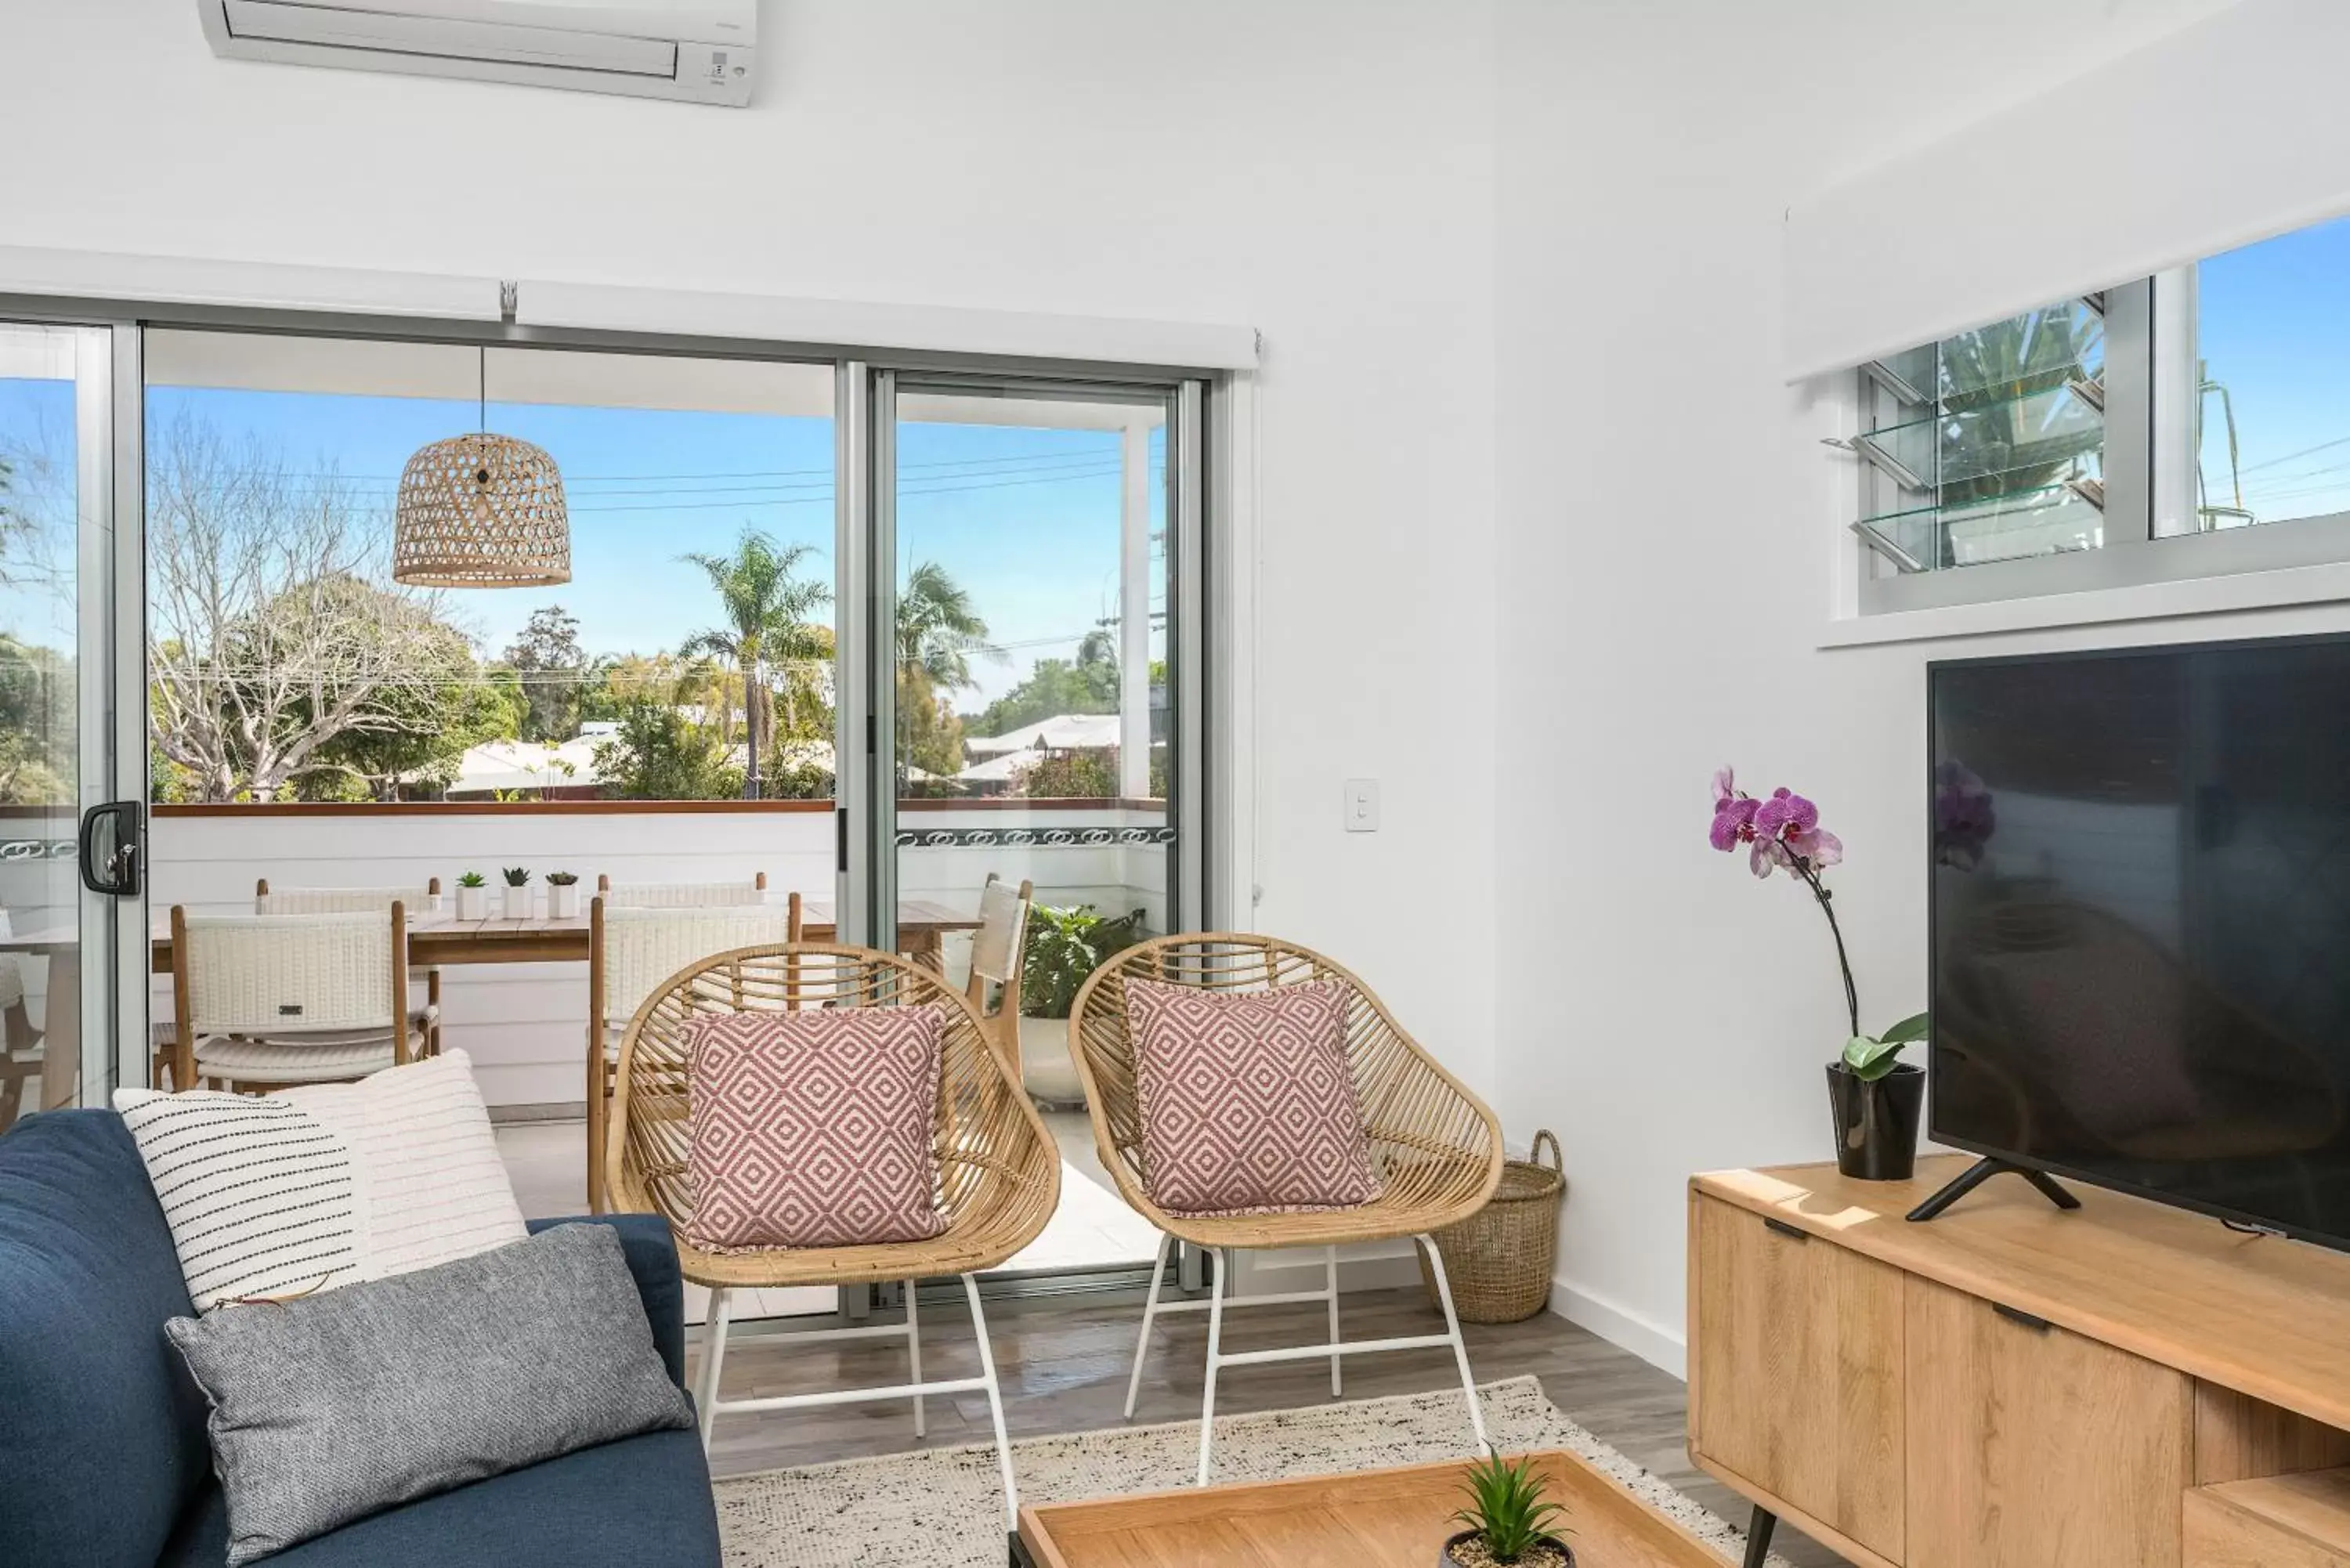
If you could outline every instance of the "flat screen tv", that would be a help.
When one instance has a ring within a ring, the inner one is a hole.
[[[1930,1133],[1939,1141],[2026,1168],[2130,1191],[2220,1217],[2350,1250],[2350,636],[1938,662],[1929,667],[1931,952]]]

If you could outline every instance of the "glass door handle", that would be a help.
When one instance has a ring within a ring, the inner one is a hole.
[[[131,898],[141,892],[141,839],[144,819],[143,803],[133,799],[105,803],[88,809],[82,817],[78,836],[78,862],[82,881],[89,890],[107,896]],[[101,857],[99,852],[99,827],[104,822],[112,824],[111,842]]]

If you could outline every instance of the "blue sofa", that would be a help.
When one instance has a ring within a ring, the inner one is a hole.
[[[211,1473],[204,1402],[161,1333],[164,1321],[192,1312],[169,1232],[130,1136],[113,1112],[84,1109],[32,1116],[0,1137],[0,1563],[17,1568],[217,1568],[226,1559],[226,1521],[222,1494]],[[695,1431],[658,1432],[598,1447],[378,1514],[271,1558],[288,1568],[715,1568],[721,1557],[710,1480]],[[667,1227],[657,1216],[618,1216],[598,1220],[618,1230],[670,1375],[683,1386],[683,1291]]]

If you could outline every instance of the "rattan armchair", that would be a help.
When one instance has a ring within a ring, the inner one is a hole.
[[[715,1415],[911,1398],[920,1435],[925,1395],[983,1391],[989,1400],[1010,1522],[1017,1509],[1001,1397],[975,1277],[1021,1251],[1041,1232],[1058,1201],[1060,1162],[1055,1146],[970,1003],[934,972],[893,954],[830,944],[785,943],[736,949],[693,963],[657,987],[637,1010],[621,1038],[608,1140],[607,1186],[619,1210],[660,1212],[672,1222],[683,1276],[710,1289],[712,1301],[695,1393],[705,1446]],[[926,1005],[942,1008],[941,1107],[934,1135],[944,1231],[931,1241],[878,1245],[713,1252],[682,1240],[695,1201],[688,1177],[690,1073],[683,1035],[692,1017],[714,1012]],[[732,1291],[736,1289],[853,1285],[904,1282],[906,1324],[812,1332],[785,1342],[902,1335],[908,1343],[912,1374],[906,1385],[719,1401]],[[979,1377],[924,1382],[921,1372],[917,1284],[921,1279],[960,1274],[976,1335],[982,1371]]]
[[[1125,1408],[1132,1416],[1153,1320],[1161,1311],[1206,1310],[1211,1314],[1198,1476],[1204,1486],[1211,1469],[1214,1399],[1220,1366],[1328,1356],[1333,1396],[1341,1393],[1343,1354],[1449,1346],[1455,1354],[1477,1445],[1490,1447],[1443,1266],[1430,1233],[1478,1211],[1492,1196],[1502,1174],[1503,1139],[1495,1115],[1438,1064],[1399,1026],[1367,985],[1330,959],[1292,943],[1252,933],[1186,933],[1155,939],[1127,950],[1097,968],[1076,993],[1069,1021],[1072,1052],[1084,1084],[1098,1154],[1126,1200],[1162,1231]],[[1167,1210],[1152,1201],[1146,1184],[1133,1044],[1128,1034],[1125,987],[1129,977],[1232,992],[1314,981],[1340,980],[1351,990],[1345,1042],[1382,1193],[1371,1202],[1347,1210],[1209,1217]],[[1339,1340],[1336,1247],[1408,1236],[1426,1251],[1444,1312],[1445,1334],[1348,1343]],[[1229,1354],[1221,1351],[1221,1320],[1225,1306],[1326,1301],[1330,1337],[1326,1345]],[[1232,1251],[1322,1248],[1324,1289],[1226,1299]],[[1214,1285],[1207,1301],[1159,1302],[1159,1284],[1173,1240],[1209,1250],[1215,1256]]]

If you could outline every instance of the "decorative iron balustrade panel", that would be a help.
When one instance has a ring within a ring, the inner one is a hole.
[[[1173,826],[1152,827],[934,828],[901,829],[896,835],[896,846],[900,850],[988,847],[1018,848],[1104,847],[1108,846],[1145,847],[1171,846],[1178,836]]]

